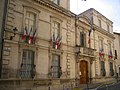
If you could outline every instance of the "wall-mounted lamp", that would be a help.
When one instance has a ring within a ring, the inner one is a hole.
[[[14,39],[12,38],[15,37],[16,33],[16,31],[17,31],[19,30],[15,27],[14,26],[13,31],[14,35],[12,36],[10,36],[10,40]]]

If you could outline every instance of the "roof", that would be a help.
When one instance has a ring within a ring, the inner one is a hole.
[[[99,14],[106,19],[112,23],[114,23],[109,19],[107,18],[102,14],[93,8],[91,8],[79,14],[78,16],[83,14],[87,12],[93,12],[94,11]]]

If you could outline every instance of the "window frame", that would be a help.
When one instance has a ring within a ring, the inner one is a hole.
[[[109,63],[110,71],[110,76],[114,76],[113,64],[113,62],[111,62]],[[112,65],[112,66],[111,67],[111,65]]]
[[[32,31],[35,31],[36,28],[38,26],[36,24],[37,22],[36,22],[36,14],[32,12],[29,11],[26,11],[26,15],[25,15],[25,26],[27,29],[29,34],[32,27]],[[32,22],[33,23],[33,26],[30,25],[30,22]],[[30,17],[31,15],[33,15],[33,18]],[[28,21],[28,24],[26,24],[26,22]],[[29,14],[29,16],[27,16],[27,14]],[[35,18],[33,19],[33,18]]]
[[[61,74],[60,75],[61,65],[60,60],[61,62],[60,55],[58,54],[52,54],[51,69],[50,67],[51,71],[50,69],[51,77],[54,78],[60,78]],[[54,57],[58,57],[58,61],[57,64],[59,65],[53,65],[55,62],[54,58],[55,59]]]
[[[100,63],[101,69],[100,67],[101,71],[101,75],[103,76],[106,76],[105,63],[104,61],[100,61]]]
[[[103,39],[99,39],[99,50],[100,52],[102,48],[103,50],[102,51],[104,52],[104,44]]]
[[[80,46],[85,47],[86,47],[86,33],[82,32],[80,32]]]
[[[110,32],[110,25],[109,24],[105,24],[107,25],[107,31]]]
[[[35,16],[35,21],[34,25],[35,25],[33,29],[34,32],[35,29],[38,30],[38,25],[39,15],[40,11],[34,8],[29,6],[23,5],[24,9],[23,7],[24,14],[23,19],[22,25],[23,23],[22,27],[21,31],[22,29],[22,32],[24,32],[26,25],[25,27],[26,23],[25,25],[26,21],[25,23],[26,19],[26,13],[29,12],[34,14]],[[28,33],[28,35],[30,31],[29,29]],[[37,32],[36,31],[36,33],[37,33]]]
[[[59,34],[59,37],[62,38],[62,35],[61,35],[61,29],[62,27],[61,26],[62,26],[62,22],[63,22],[60,18],[57,17],[54,17],[54,16],[50,16],[51,26],[50,26],[51,28],[50,28],[51,30],[50,30],[50,40],[52,36],[53,41],[52,41],[52,48],[56,49],[56,42],[55,41],[56,41],[56,39]],[[54,23],[58,23],[59,24],[59,33],[55,35],[53,35],[54,34],[53,25],[54,25]],[[60,49],[61,48],[61,44],[60,47],[58,48],[57,49]],[[53,36],[55,36],[53,37]],[[54,38],[55,37],[55,38]],[[55,39],[55,40],[54,39]]]
[[[55,36],[56,39],[59,34],[60,36],[60,23],[54,20],[53,22],[52,20],[52,32],[53,34],[54,32]],[[58,27],[56,27],[57,24]],[[54,25],[54,26],[53,27],[53,25]],[[56,30],[57,30],[57,31],[56,32]]]
[[[20,73],[20,77],[23,79],[29,79],[34,78],[35,72],[34,73],[35,67],[35,61],[34,63],[35,59],[35,51],[27,49],[23,49],[22,55],[22,59]],[[25,54],[26,54],[26,55],[25,56]],[[31,58],[30,59],[30,57],[31,57]]]
[[[98,19],[99,27],[102,27],[102,24],[100,19]]]

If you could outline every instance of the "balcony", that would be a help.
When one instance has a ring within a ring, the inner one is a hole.
[[[79,54],[83,56],[94,57],[95,49],[84,47],[80,47],[80,51],[81,53]]]

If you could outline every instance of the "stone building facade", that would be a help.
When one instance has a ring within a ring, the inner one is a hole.
[[[102,81],[114,79],[115,74],[116,75],[115,63],[114,56],[115,58],[114,53],[114,40],[115,38],[113,34],[113,25],[112,27],[113,22],[108,19],[100,13],[94,9],[92,8],[80,14],[87,16],[91,20],[93,31],[92,29],[93,34],[93,38],[92,39],[94,42],[93,46],[96,51],[95,58],[95,60],[93,62],[91,67],[93,71],[92,72],[92,79],[95,81],[99,81],[104,82]]]
[[[104,16],[95,10],[94,9],[90,9],[86,11],[79,15],[75,15],[75,14],[69,11],[70,4],[70,0],[9,0],[8,5],[8,12],[7,14],[4,35],[3,61],[2,68],[2,79],[17,79],[22,80],[20,79],[27,80],[25,79],[32,80],[51,79],[54,81],[51,83],[60,83],[64,80],[70,80],[74,81],[77,80],[82,84],[89,82],[95,81],[99,82],[107,79],[103,78],[105,77],[110,80],[115,75],[114,51],[114,46],[113,42],[114,38],[112,30],[112,22]]]
[[[3,63],[3,69],[2,78],[28,78],[28,79],[33,77],[36,78],[37,79],[42,78],[46,78],[50,77],[55,78],[74,78],[75,76],[75,61],[74,48],[75,44],[74,41],[75,37],[75,33],[74,28],[75,28],[74,24],[75,22],[74,17],[75,15],[69,11],[68,11],[66,6],[69,2],[69,0],[65,0],[66,4],[60,1],[59,3],[55,2],[39,0],[25,0],[27,1],[21,0],[16,0],[18,1],[13,0],[9,0],[8,11],[5,30],[4,38],[4,42]],[[60,67],[62,70],[62,76],[59,75],[59,71]],[[56,3],[61,5],[61,6],[54,4]],[[36,71],[35,76],[34,75],[34,71],[35,73]],[[32,75],[33,72],[33,76]]]
[[[120,33],[114,33],[115,38],[114,42],[115,52],[116,66],[116,71],[119,77],[120,77],[120,50],[119,52],[120,44]]]

